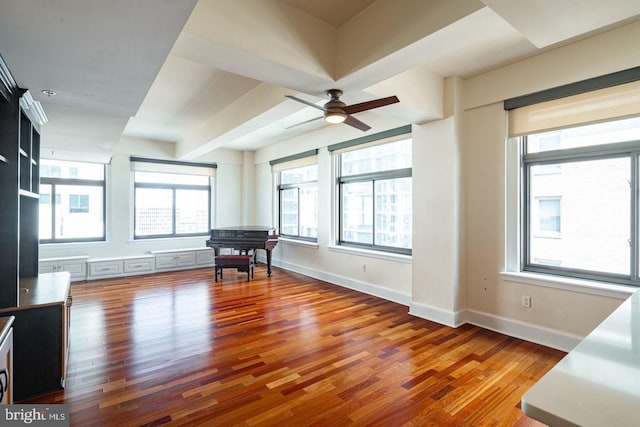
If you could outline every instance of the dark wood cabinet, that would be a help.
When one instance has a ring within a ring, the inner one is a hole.
[[[60,389],[64,386],[67,365],[69,321],[69,312],[71,301],[69,290],[70,284],[70,276],[68,272],[55,272],[41,275],[37,277],[20,279],[19,304],[15,307],[0,310],[0,317],[14,316],[13,331],[14,377],[13,394],[16,401]]]
[[[44,115],[39,103],[35,102],[28,91],[17,86],[7,66],[0,56],[0,134],[0,211],[0,296],[0,309],[18,306],[18,281],[20,277],[32,277],[38,275],[39,183],[40,126],[44,123]]]
[[[15,401],[58,389],[64,385],[68,344],[69,273],[61,272],[38,276],[39,186],[40,125],[44,124],[45,116],[39,103],[35,102],[28,91],[18,87],[6,64],[0,56],[0,317],[14,316],[13,332],[14,376],[13,389]]]

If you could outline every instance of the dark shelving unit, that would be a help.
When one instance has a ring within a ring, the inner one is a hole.
[[[35,102],[27,90],[19,88],[0,55],[0,316],[14,316],[14,350],[13,367],[14,399],[18,401],[58,389],[63,385],[65,373],[70,301],[69,294],[69,274],[63,272],[38,275],[39,193],[39,172],[40,140],[39,127],[46,119],[39,103]]]

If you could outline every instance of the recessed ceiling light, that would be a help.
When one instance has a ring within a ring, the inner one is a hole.
[[[48,97],[55,96],[57,93],[55,91],[46,89],[41,90],[41,92]]]

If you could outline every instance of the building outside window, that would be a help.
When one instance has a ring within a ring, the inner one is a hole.
[[[39,237],[41,243],[55,243],[85,241],[100,241],[105,240],[105,165],[99,164],[62,161],[42,159],[40,170],[41,175],[39,221]]]
[[[405,135],[389,142],[359,147],[355,145],[339,151],[337,155],[339,220],[338,244],[390,252],[410,254],[412,246],[412,140]]]
[[[530,134],[521,137],[523,230],[523,270],[639,285],[640,252],[638,248],[640,228],[637,193],[640,188],[640,117],[635,117]],[[551,140],[548,135],[553,133],[553,144],[542,143]]]
[[[153,172],[137,170],[134,173],[134,239],[169,237],[180,237],[206,235],[210,232],[211,216],[211,176],[195,174],[162,172]]]
[[[561,231],[561,197],[537,197],[538,211],[538,231],[542,233],[552,233],[556,235],[559,235]]]
[[[278,194],[279,206],[279,231],[281,236],[304,240],[317,241],[318,223],[318,203],[317,164],[281,170],[279,174]]]

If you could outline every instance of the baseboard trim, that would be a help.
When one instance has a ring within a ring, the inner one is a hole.
[[[410,295],[379,286],[338,275],[286,262],[273,260],[272,264],[279,267],[320,280],[324,281],[350,289],[385,299],[402,305],[409,306],[411,301]]]
[[[409,314],[454,328],[461,326],[467,323],[517,338],[567,352],[574,348],[583,338],[569,333],[491,314],[475,310],[448,311],[411,300],[411,296],[406,294],[368,283],[278,260],[274,260],[273,265],[323,281],[398,303],[409,307]]]
[[[584,337],[545,327],[502,317],[491,314],[473,310],[467,310],[467,322],[474,325],[528,341],[567,352],[573,349]]]
[[[428,320],[432,321],[451,327],[456,328],[466,323],[466,315],[465,311],[453,312],[448,311],[421,303],[412,302],[410,306],[409,314]]]

